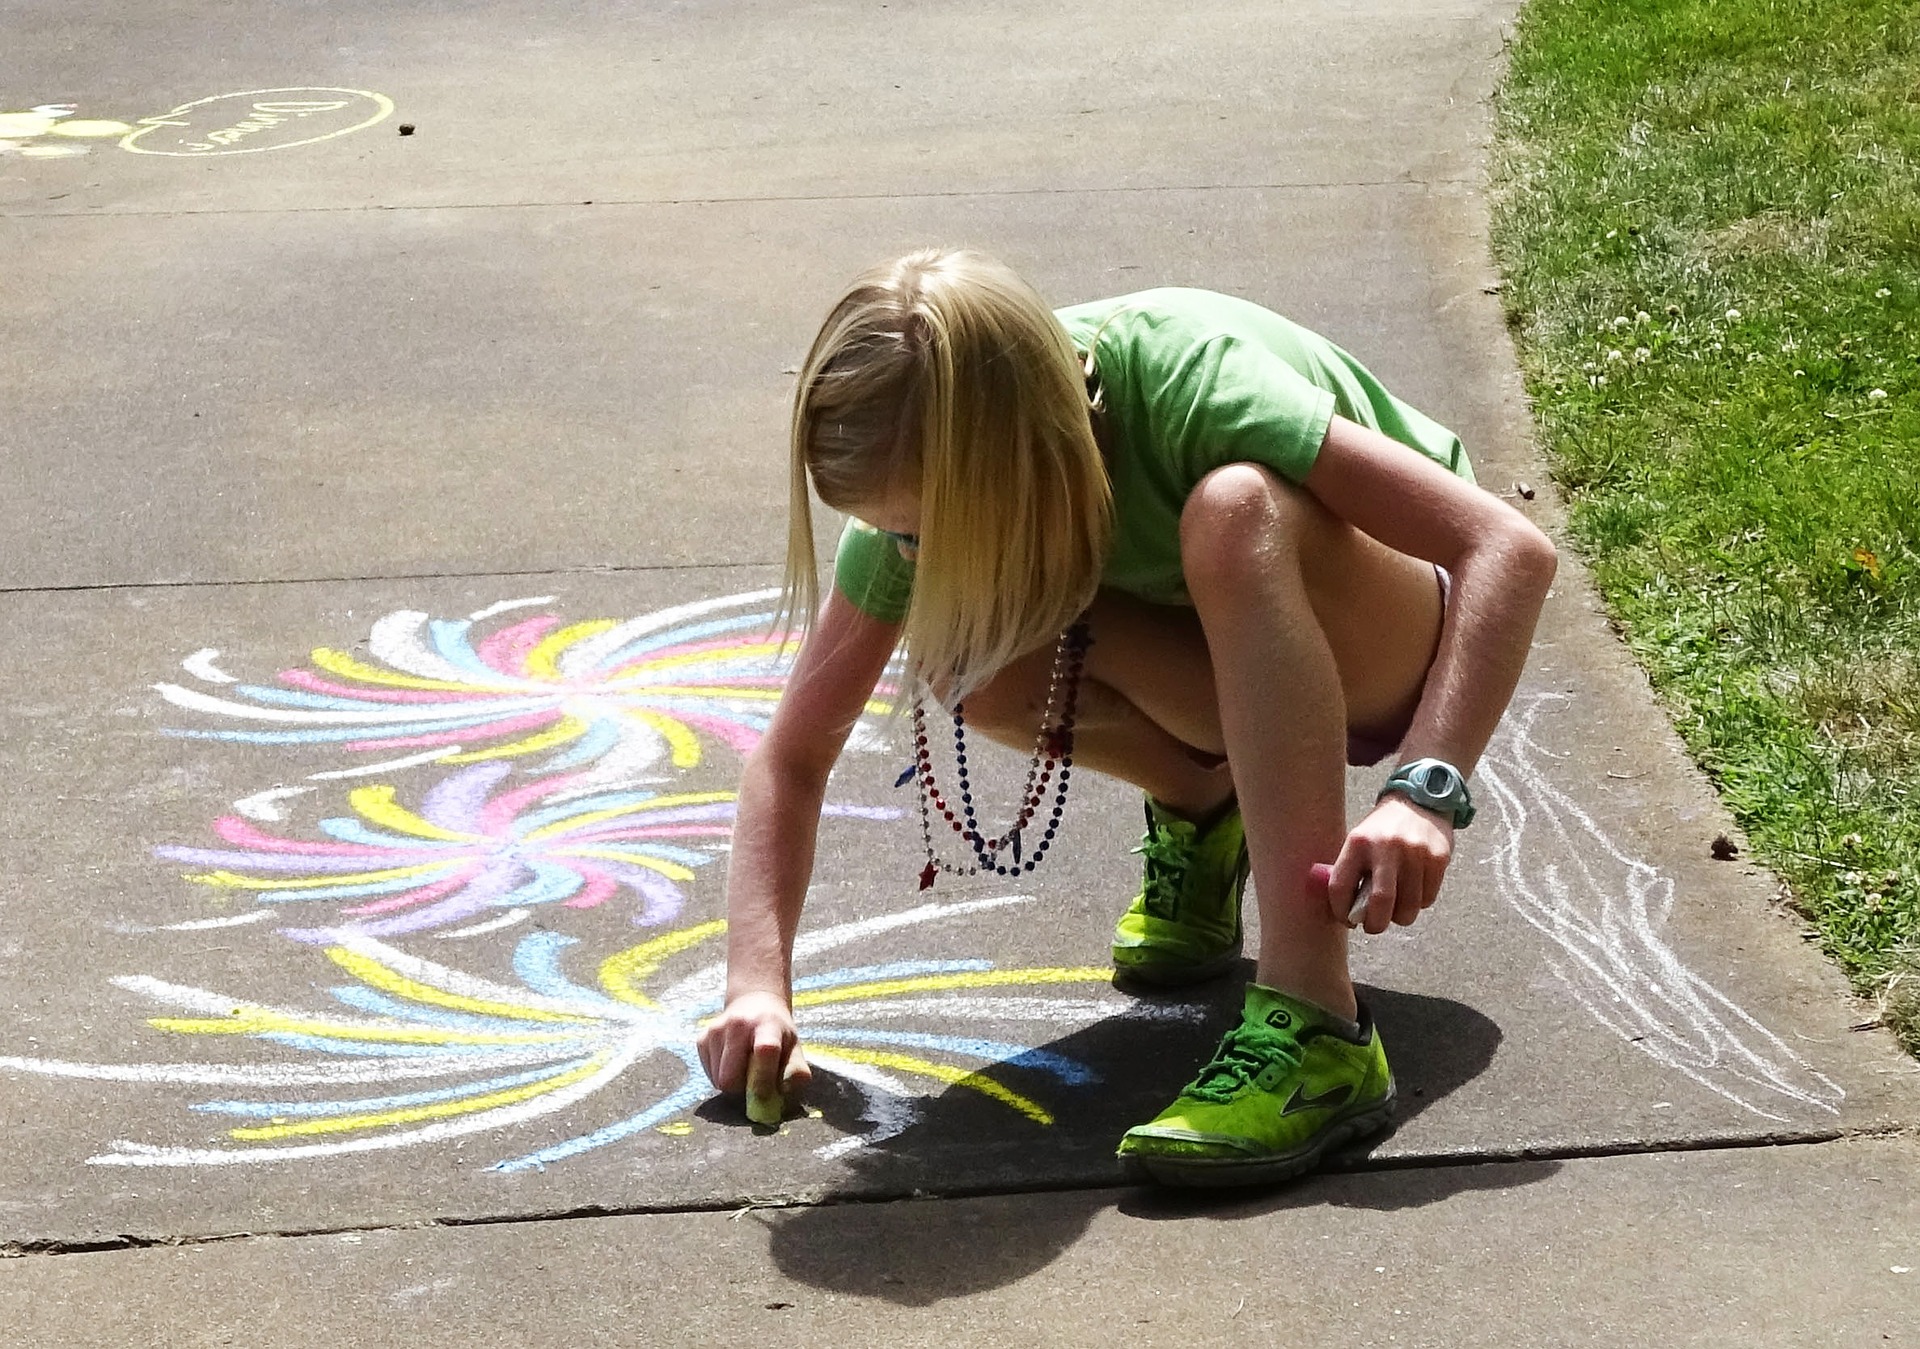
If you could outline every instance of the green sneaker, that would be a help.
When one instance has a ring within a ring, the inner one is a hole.
[[[1378,1035],[1363,1005],[1357,1041],[1328,1023],[1324,1011],[1259,985],[1248,985],[1242,1021],[1227,1033],[1218,1051],[1176,1101],[1151,1122],[1128,1130],[1117,1151],[1130,1175],[1171,1185],[1216,1186],[1263,1184],[1291,1178],[1314,1168],[1329,1149],[1384,1129],[1392,1113],[1395,1087]]]
[[[1190,984],[1222,974],[1236,963],[1242,947],[1241,902],[1249,867],[1242,816],[1237,802],[1205,832],[1147,799],[1147,832],[1136,851],[1145,857],[1143,889],[1117,923],[1111,959],[1122,978],[1162,987]]]

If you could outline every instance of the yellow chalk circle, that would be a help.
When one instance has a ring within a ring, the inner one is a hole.
[[[57,119],[44,114],[30,113],[0,113],[0,138],[23,139],[42,135],[55,126]]]
[[[119,142],[122,148],[135,153],[180,156],[242,154],[306,145],[357,131],[380,122],[394,111],[392,100],[379,93],[347,89],[316,87],[251,90],[208,97],[183,104],[160,116],[145,118]]]
[[[121,121],[100,119],[74,119],[60,122],[49,128],[48,134],[75,138],[116,137],[125,135],[135,129],[129,124]]]

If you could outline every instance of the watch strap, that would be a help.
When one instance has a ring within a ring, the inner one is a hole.
[[[1436,758],[1423,758],[1402,765],[1396,769],[1379,792],[1376,801],[1390,794],[1401,794],[1416,804],[1441,814],[1450,815],[1456,829],[1466,828],[1473,820],[1475,811],[1464,775],[1450,763]]]

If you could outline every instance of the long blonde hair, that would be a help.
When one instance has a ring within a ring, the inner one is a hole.
[[[1113,529],[1111,490],[1091,421],[1085,367],[1062,325],[1033,289],[1006,266],[976,251],[928,249],[871,269],[856,279],[834,305],[802,364],[792,418],[791,501],[784,612],[806,618],[819,603],[808,481],[825,504],[850,513],[892,492],[917,492],[920,503],[918,564],[902,637],[910,661],[924,678],[959,698],[1016,658],[1056,638],[1092,602]]]

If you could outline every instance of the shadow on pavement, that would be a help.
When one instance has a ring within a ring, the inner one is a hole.
[[[1005,1286],[1046,1266],[1083,1234],[1095,1215],[1115,1202],[1112,1193],[1086,1191],[1125,1184],[1112,1150],[1125,1129],[1158,1113],[1211,1052],[1238,1007],[1238,981],[1222,984],[1200,1020],[1107,1020],[1053,1041],[1042,1048],[1093,1068],[1097,1081],[1071,1088],[1035,1069],[996,1064],[993,1076],[1058,1113],[1052,1125],[1037,1125],[977,1091],[957,1086],[922,1104],[919,1120],[900,1134],[848,1155],[849,1176],[824,1205],[765,1215],[772,1257],[784,1276],[824,1289],[918,1306]],[[1465,1190],[1531,1183],[1553,1173],[1553,1164],[1467,1166],[1318,1177],[1274,1190],[1194,1196],[1134,1190],[1119,1204],[1123,1213],[1149,1219],[1198,1216],[1226,1219],[1323,1204],[1393,1209],[1433,1203]],[[1401,1090],[1401,1126],[1485,1069],[1502,1039],[1499,1027],[1482,1013],[1450,999],[1364,989],[1392,1053]],[[864,1100],[848,1083],[821,1073],[809,1100],[838,1131],[861,1132]],[[985,1195],[972,1203],[847,1204],[832,1200]],[[1333,1163],[1339,1169],[1363,1164],[1373,1141]]]

